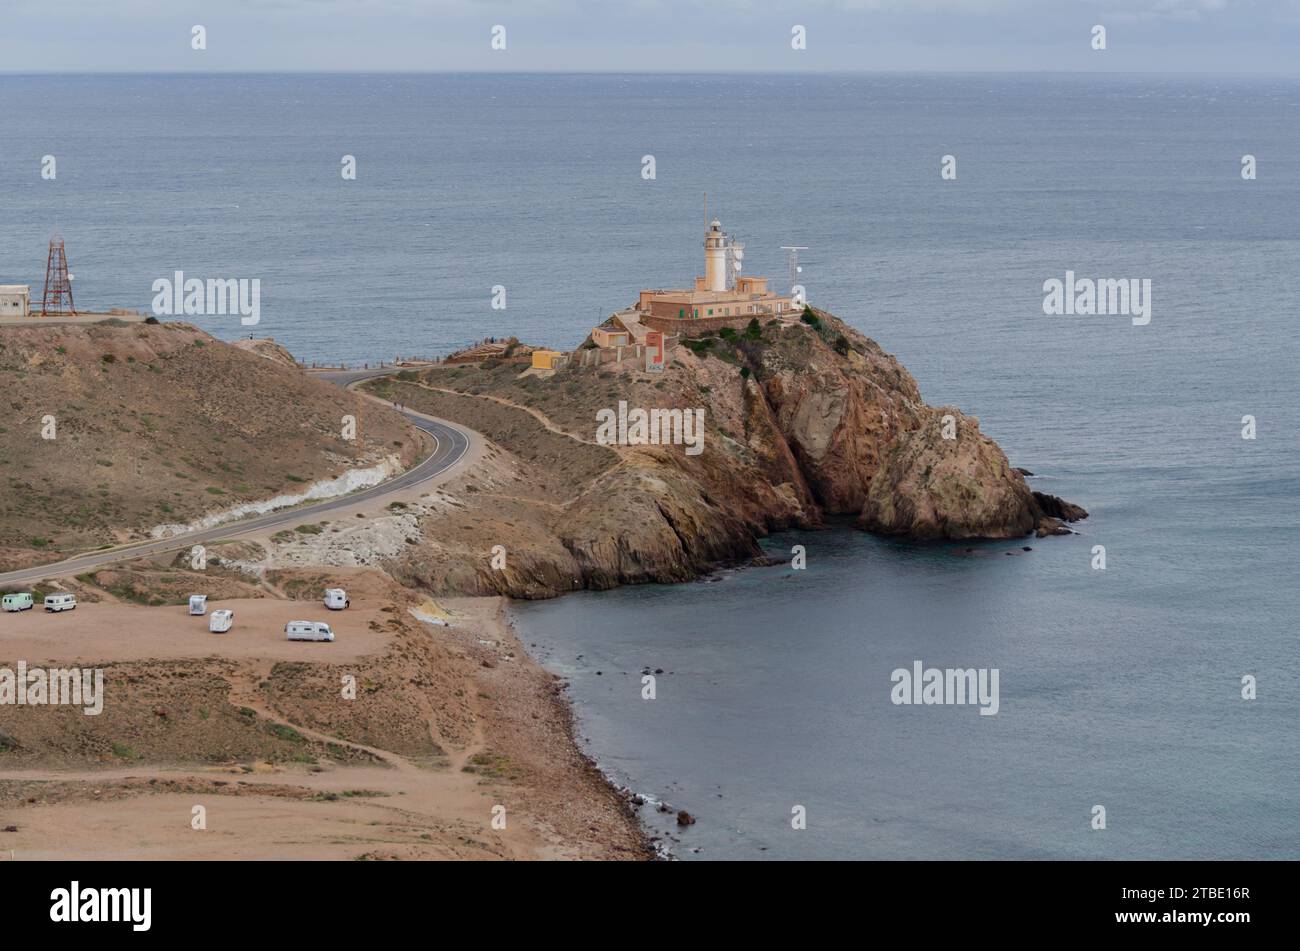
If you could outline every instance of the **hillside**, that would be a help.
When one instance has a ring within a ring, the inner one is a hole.
[[[395,412],[310,376],[290,364],[225,344],[187,324],[0,327],[0,484],[0,571],[57,560],[70,554],[143,537],[160,524],[181,524],[238,505],[301,492],[311,484],[358,467],[410,465],[422,450],[418,434]],[[356,440],[341,439],[344,415],[356,416]]]

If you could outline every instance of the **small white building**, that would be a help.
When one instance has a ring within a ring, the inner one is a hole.
[[[25,319],[29,317],[30,311],[30,287],[26,285],[10,285],[0,284],[0,318],[14,318]]]

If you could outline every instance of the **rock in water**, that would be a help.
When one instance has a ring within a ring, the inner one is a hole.
[[[1089,513],[1081,507],[1063,500],[1056,496],[1040,492],[1034,491],[1033,496],[1045,516],[1056,519],[1072,522],[1087,518]]]

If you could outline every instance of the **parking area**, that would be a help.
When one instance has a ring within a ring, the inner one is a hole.
[[[80,602],[75,610],[47,614],[38,603],[33,610],[0,614],[0,659],[24,660],[31,664],[53,661],[110,661],[149,658],[161,659],[217,656],[279,660],[342,660],[382,651],[390,634],[371,627],[383,628],[392,614],[383,611],[389,602],[352,599],[350,608],[340,611],[327,610],[320,601],[290,601],[267,598],[208,600],[208,615],[216,608],[234,611],[233,628],[227,633],[211,633],[208,629],[209,616],[189,616],[187,605],[149,606]],[[336,634],[333,642],[287,641],[284,627],[293,620],[326,621]]]

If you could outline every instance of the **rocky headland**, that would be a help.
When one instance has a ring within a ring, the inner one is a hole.
[[[373,394],[473,428],[490,440],[484,462],[430,500],[403,513],[414,520],[407,547],[383,565],[404,583],[446,594],[500,594],[528,598],[629,583],[685,581],[721,564],[740,563],[760,555],[759,538],[774,530],[816,527],[835,517],[850,517],[864,530],[922,541],[994,539],[1071,533],[1065,524],[1087,516],[1081,507],[1033,490],[975,419],[952,407],[927,406],[911,374],[876,343],[825,311],[809,308],[800,319],[774,320],[683,339],[662,374],[649,374],[629,360],[539,372],[507,360],[406,372],[367,384]],[[620,406],[704,411],[704,442],[694,455],[679,444],[607,445],[597,439],[597,415]]]

